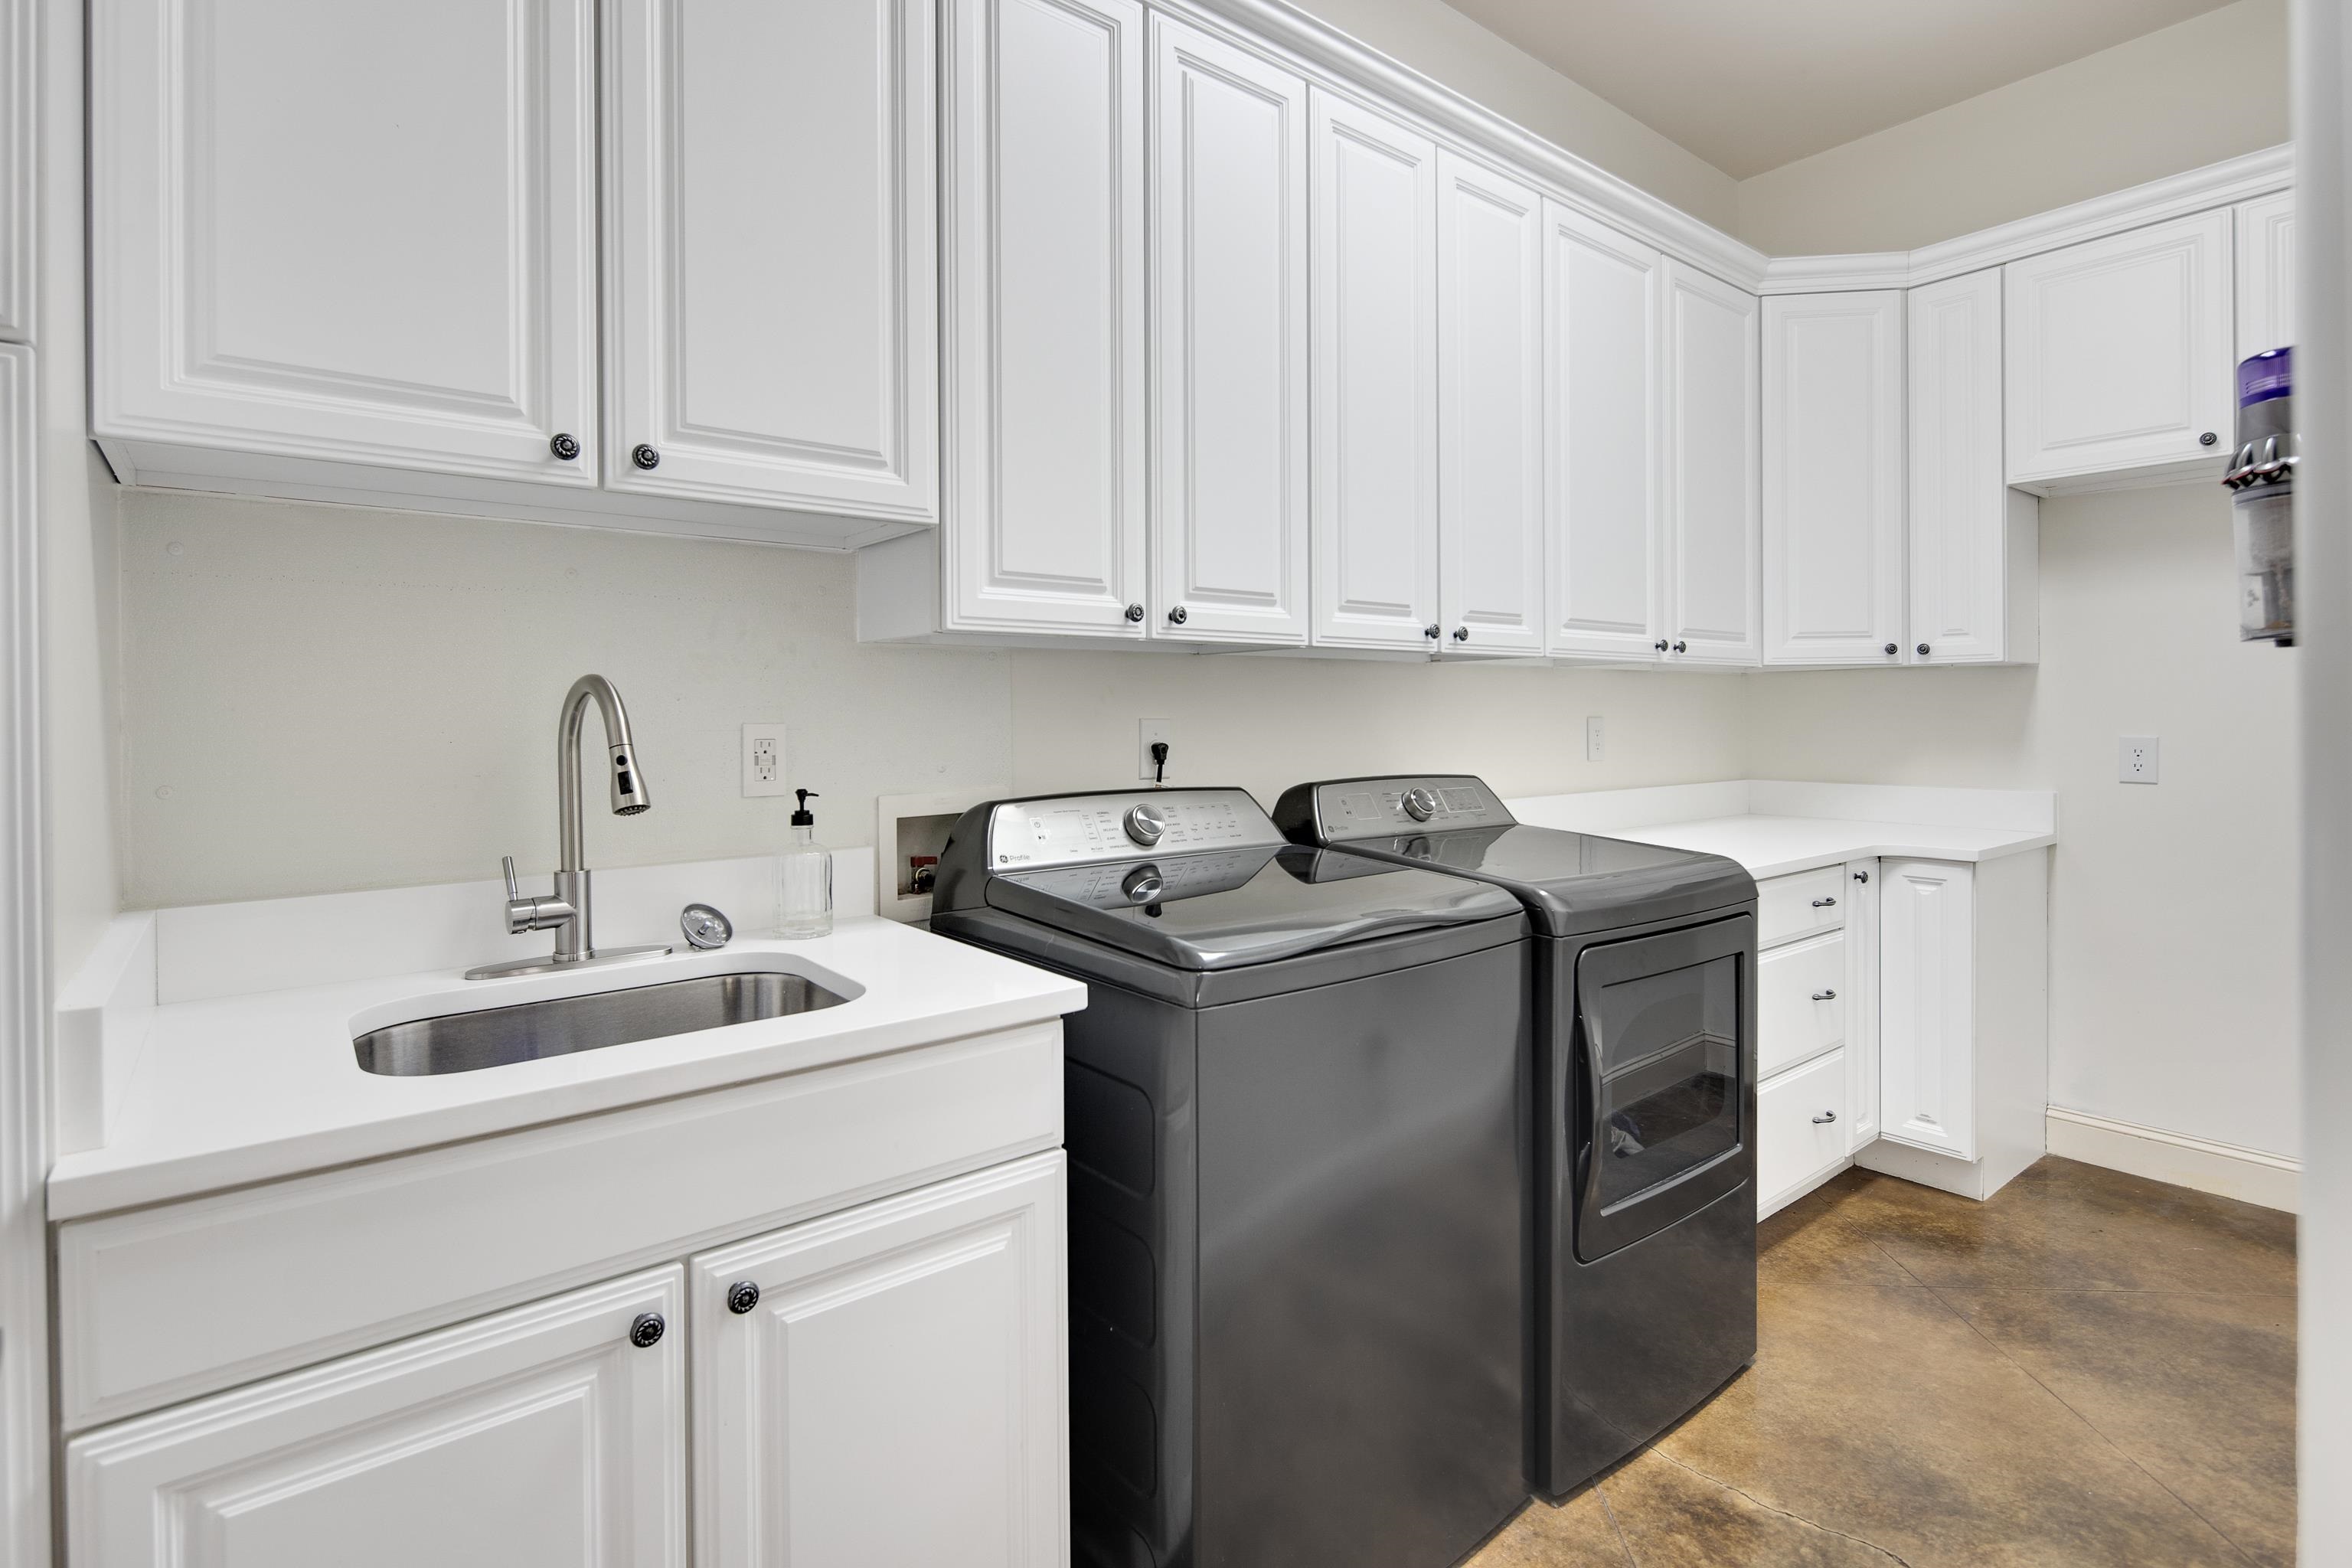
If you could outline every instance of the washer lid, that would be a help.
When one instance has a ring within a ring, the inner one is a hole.
[[[1178,969],[1209,971],[1262,963],[1372,938],[1517,916],[1520,904],[1509,893],[1463,879],[1362,857],[1288,846],[1258,846],[1230,850],[1087,863],[998,873],[987,879],[985,900],[992,908]]]

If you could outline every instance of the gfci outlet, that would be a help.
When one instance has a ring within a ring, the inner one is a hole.
[[[1172,743],[1172,722],[1165,720],[1146,719],[1139,721],[1139,777],[1148,782],[1162,777],[1161,769],[1151,755],[1154,743],[1166,743],[1171,746],[1170,767],[1173,766]]]
[[[2159,777],[2159,738],[2151,736],[2126,736],[2119,739],[2118,782],[2128,784],[2157,784]]]
[[[785,727],[782,721],[746,722],[741,728],[741,794],[748,798],[790,795],[785,770]]]

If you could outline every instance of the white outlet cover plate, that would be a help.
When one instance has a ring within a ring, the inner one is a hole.
[[[2159,781],[2160,740],[2153,736],[2125,736],[2119,738],[2118,763],[2118,781],[2126,784],[2157,784]]]
[[[1147,782],[1154,780],[1159,774],[1159,770],[1152,759],[1150,747],[1156,742],[1164,742],[1171,745],[1169,768],[1172,771],[1175,763],[1172,749],[1172,722],[1169,720],[1145,719],[1139,721],[1139,778]]]
[[[1585,761],[1591,763],[1601,763],[1604,757],[1604,727],[1602,715],[1587,716],[1585,722]]]
[[[783,721],[748,721],[741,726],[740,763],[742,795],[749,798],[792,795]],[[755,755],[762,741],[773,742],[774,763],[772,777],[764,776],[755,763]]]

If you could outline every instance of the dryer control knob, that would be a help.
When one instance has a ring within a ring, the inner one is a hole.
[[[1130,903],[1146,904],[1157,901],[1164,891],[1164,879],[1157,866],[1147,865],[1135,868],[1121,882],[1121,891]]]
[[[1157,809],[1147,805],[1139,805],[1131,808],[1125,816],[1123,824],[1126,834],[1134,843],[1146,847],[1155,846],[1162,837],[1166,826],[1164,818]]]
[[[1403,795],[1402,804],[1407,814],[1416,822],[1426,822],[1435,815],[1439,804],[1433,794],[1425,787],[1416,786]]]

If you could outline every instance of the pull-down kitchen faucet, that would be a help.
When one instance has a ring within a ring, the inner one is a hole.
[[[585,866],[581,797],[581,745],[586,707],[593,699],[600,713],[607,744],[611,808],[616,816],[644,814],[651,806],[620,694],[604,676],[590,673],[575,682],[565,698],[559,719],[557,753],[560,857],[551,896],[525,897],[520,893],[512,857],[503,859],[508,931],[514,935],[541,929],[555,931],[555,950],[551,956],[482,966],[466,972],[468,980],[535,973],[671,951],[667,946],[639,946],[599,952],[593,945],[591,874]]]

